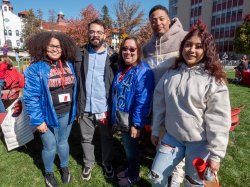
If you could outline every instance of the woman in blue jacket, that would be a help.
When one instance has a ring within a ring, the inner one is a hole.
[[[140,129],[143,128],[144,124],[149,124],[148,119],[151,107],[151,102],[154,86],[154,78],[153,73],[148,64],[142,61],[141,62],[142,54],[140,44],[136,37],[126,37],[121,44],[119,55],[120,70],[113,81],[112,90],[112,123],[114,128],[122,131],[122,140],[128,162],[128,168],[125,170],[117,174],[120,186],[130,186],[137,182],[140,178],[139,177],[140,166],[139,161],[138,142],[138,138],[140,135]]]
[[[45,178],[46,186],[55,187],[57,183],[54,177],[53,169],[54,159],[57,152],[59,154],[62,179],[63,183],[70,183],[71,176],[68,168],[69,152],[68,137],[70,133],[71,127],[76,115],[76,103],[75,99],[76,93],[76,80],[75,75],[71,61],[73,61],[75,57],[76,46],[74,40],[65,34],[57,32],[41,32],[29,38],[26,43],[26,47],[34,61],[31,64],[24,73],[25,77],[25,84],[23,96],[27,112],[30,118],[30,122],[32,126],[36,126],[41,138],[43,144],[42,157],[45,169]]]

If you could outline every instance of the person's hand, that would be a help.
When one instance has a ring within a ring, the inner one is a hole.
[[[212,160],[208,160],[209,166],[212,172],[214,173],[218,172],[220,167],[220,163]]]
[[[134,138],[138,138],[140,135],[140,130],[135,128],[136,127],[132,126],[130,132],[131,137]]]
[[[152,135],[151,136],[151,143],[155,146],[157,146],[159,143],[159,137]]]
[[[42,124],[37,127],[37,130],[41,133],[45,133],[48,129],[48,128],[45,122],[42,123]]]

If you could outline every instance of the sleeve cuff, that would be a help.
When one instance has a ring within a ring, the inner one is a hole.
[[[221,159],[219,158],[221,157],[211,154],[208,159],[218,162],[220,162]]]

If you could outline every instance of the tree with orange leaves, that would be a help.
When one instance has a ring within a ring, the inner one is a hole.
[[[150,24],[150,23],[148,20],[147,22],[140,26],[140,28],[138,32],[135,33],[137,34],[135,34],[140,41],[141,43],[141,45],[143,45],[148,41],[149,41],[152,35],[152,30]]]
[[[92,4],[91,4],[86,7],[86,8],[81,10],[80,13],[80,18],[72,19],[68,20],[67,33],[68,34],[73,38],[74,38],[77,44],[81,46],[88,42],[88,34],[87,36],[88,28],[88,24],[99,17],[99,12],[94,8]]]
[[[139,11],[140,5],[140,3],[130,3],[129,1],[125,0],[119,0],[117,4],[115,5],[115,9],[117,21],[117,25],[116,26],[118,29],[121,36],[121,40],[122,38],[128,35],[134,34],[138,29],[140,25],[143,21],[144,20],[143,15],[144,17],[144,13],[143,11]]]

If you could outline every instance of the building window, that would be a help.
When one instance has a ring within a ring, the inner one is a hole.
[[[225,37],[229,37],[229,27],[225,27]]]
[[[237,21],[236,20],[236,11],[232,11],[232,13],[231,22]]]
[[[20,31],[16,30],[16,36],[19,36],[19,32]]]
[[[234,37],[236,29],[236,27],[235,26],[231,26],[230,31],[230,37]]]
[[[198,8],[198,16],[201,16],[201,11],[202,7],[200,5]]]
[[[23,38],[20,38],[20,42],[23,43]]]
[[[232,0],[229,0],[227,6],[227,8],[231,8],[232,6]]]
[[[233,7],[237,6],[237,1],[239,0],[233,0]]]
[[[13,31],[9,30],[8,31],[9,36],[12,36],[12,32]]]
[[[231,19],[231,12],[229,12],[231,11],[227,12],[226,17],[226,23],[229,23]]]
[[[224,36],[224,28],[220,28],[220,38],[223,38]]]
[[[242,19],[242,10],[238,10],[237,15],[237,21],[241,21]]]
[[[7,11],[7,7],[5,5],[4,9],[5,13]]]
[[[16,41],[17,46],[20,46],[20,42],[21,41],[17,40]]]
[[[4,35],[7,35],[7,31],[8,30],[4,29]]]
[[[226,2],[223,2],[222,5],[222,10],[226,9]]]
[[[239,0],[238,5],[238,6],[243,5],[243,0]]]
[[[217,11],[220,11],[221,9],[221,4],[217,4]]]

